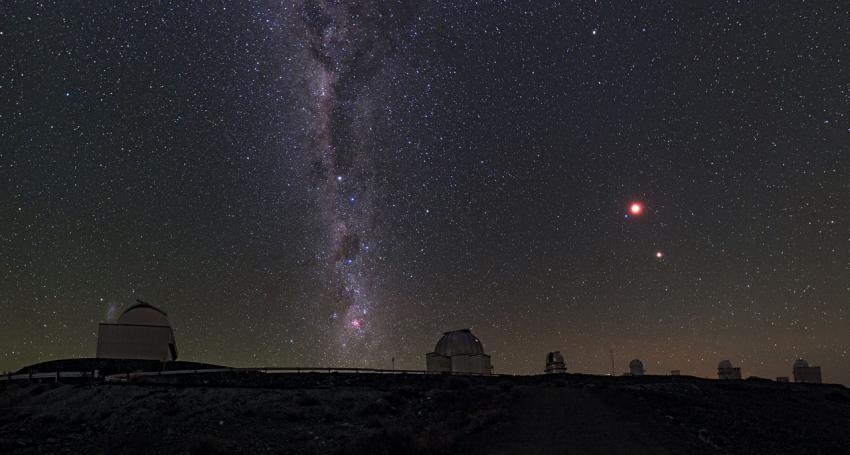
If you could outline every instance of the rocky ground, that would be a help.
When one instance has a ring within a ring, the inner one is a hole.
[[[0,384],[0,453],[163,453],[412,454],[465,453],[480,454],[609,454],[624,453],[673,454],[850,453],[850,391],[842,386],[786,384],[757,380],[723,382],[684,377],[613,378],[581,375],[518,377],[483,377],[359,374],[266,374],[246,372],[146,378],[144,383],[92,383],[66,384],[17,382]]]

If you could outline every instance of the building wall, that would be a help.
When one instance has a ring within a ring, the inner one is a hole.
[[[493,374],[493,369],[490,356],[486,355],[479,355],[477,356],[472,356],[471,363],[473,367],[473,372],[481,374]]]
[[[471,373],[476,374],[492,374],[492,367],[489,356],[485,355],[455,355],[450,357],[442,356],[434,352],[426,354],[426,367],[427,371],[442,372]]]
[[[465,373],[476,372],[471,364],[471,356],[467,355],[455,355],[451,357],[451,370],[454,372]]]
[[[566,373],[567,371],[565,364],[562,362],[552,362],[554,363],[547,364],[544,373],[549,374],[555,374]]]
[[[167,361],[174,360],[170,347],[173,337],[171,327],[112,324],[100,324],[98,336],[97,353],[97,358],[139,359]]]
[[[492,368],[489,356],[485,355],[457,355],[451,357],[452,367],[452,372],[483,374],[492,374]]]
[[[447,372],[452,371],[452,367],[451,358],[437,354],[438,353],[432,353],[434,352],[426,354],[426,371],[443,372]]]
[[[795,368],[793,372],[795,382],[808,383],[821,383],[822,381],[821,371],[820,367],[803,367],[801,368]]]
[[[718,379],[742,379],[741,368],[737,367],[733,368],[718,368]]]

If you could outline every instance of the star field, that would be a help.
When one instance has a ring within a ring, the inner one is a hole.
[[[798,356],[823,368],[825,381],[850,384],[850,221],[850,8],[840,2],[695,2],[679,5],[666,2],[278,2],[260,0],[247,2],[72,4],[64,2],[12,2],[0,6],[0,271],[0,371],[54,358],[94,356],[97,323],[113,319],[138,297],[169,312],[182,359],[238,366],[358,366],[419,369],[443,331],[469,327],[481,338],[497,373],[540,373],[548,351],[561,350],[571,371],[606,374],[612,348],[619,374],[633,357],[642,359],[649,373],[714,376],[718,360],[730,359],[748,375],[786,377]]]

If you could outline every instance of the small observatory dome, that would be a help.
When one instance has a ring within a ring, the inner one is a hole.
[[[809,363],[804,359],[801,358],[796,360],[793,364],[793,368],[796,369],[803,368],[807,368],[809,367]]]
[[[566,373],[567,369],[566,367],[564,358],[560,351],[555,351],[547,353],[546,361],[546,365],[544,373],[549,374],[555,374]]]
[[[468,329],[464,329],[449,332],[445,332],[438,342],[435,347],[434,352],[443,356],[449,357],[459,355],[484,355],[484,349],[480,340]]]
[[[735,367],[734,368],[730,360],[724,360],[718,363],[718,379],[734,379],[738,380],[742,379],[741,372],[741,368]]]
[[[629,366],[630,374],[633,376],[644,376],[644,366],[641,360],[637,359],[630,360]]]
[[[793,372],[794,382],[803,383],[822,383],[822,377],[821,368],[818,366],[811,366],[805,359],[799,358],[793,364]]]
[[[169,327],[171,326],[166,313],[145,302],[140,302],[128,308],[118,319],[117,324]]]

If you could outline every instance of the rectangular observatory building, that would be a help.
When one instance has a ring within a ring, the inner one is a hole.
[[[97,358],[132,359],[140,359],[166,361],[176,360],[177,355],[176,348],[172,341],[172,332],[171,327],[100,323],[98,333]]]
[[[116,323],[103,323],[99,324],[97,351],[97,358],[134,359],[172,361],[177,359],[177,349],[172,328],[165,312],[139,299],[138,303],[125,310]]]

